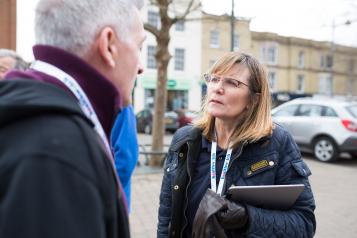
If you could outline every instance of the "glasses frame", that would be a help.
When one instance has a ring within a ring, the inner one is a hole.
[[[227,77],[215,74],[206,73],[202,76],[204,76],[204,79],[207,85],[210,83],[211,83],[211,81],[207,79],[210,78],[210,80],[212,76],[215,76],[219,78],[219,81],[223,80],[221,79],[224,78],[222,79],[228,78],[232,80],[234,80],[238,82],[238,86],[235,88],[240,88],[239,85],[244,85],[250,89],[249,85],[233,77]]]

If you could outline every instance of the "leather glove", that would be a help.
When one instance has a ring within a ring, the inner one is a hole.
[[[217,212],[216,216],[218,220],[222,227],[226,230],[241,229],[245,227],[248,222],[248,215],[245,206],[241,204],[229,201],[230,200],[225,199],[227,203],[227,208],[218,212]]]

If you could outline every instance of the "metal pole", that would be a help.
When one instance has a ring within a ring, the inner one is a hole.
[[[232,0],[231,18],[231,51],[234,51],[234,33],[235,31],[234,32],[235,23],[234,8],[234,4],[235,6],[234,1],[236,0]]]
[[[328,86],[330,86],[328,94],[331,98],[333,95],[333,90],[334,72],[334,65],[335,61],[334,56],[335,47],[334,43],[336,23],[335,25],[335,19],[333,19],[332,26],[332,35],[330,52],[331,62],[332,60],[331,65],[332,63],[330,70],[330,82],[329,80],[330,85]],[[327,59],[325,60],[327,61]],[[327,63],[329,62],[325,62]]]

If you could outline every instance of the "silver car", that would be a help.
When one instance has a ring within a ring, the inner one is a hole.
[[[339,157],[340,152],[349,152],[353,158],[357,156],[357,102],[350,102],[339,100],[329,99],[299,98],[280,105],[272,110],[273,121],[280,124],[290,132],[298,145],[303,149],[307,149],[312,150],[317,159],[324,162],[331,162]]]

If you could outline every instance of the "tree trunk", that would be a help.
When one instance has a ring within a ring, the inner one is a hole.
[[[158,74],[157,81],[157,85],[155,93],[155,107],[153,120],[152,141],[152,151],[163,151],[163,142],[164,138],[165,128],[164,114],[166,110],[167,92],[167,87],[166,89],[167,81],[167,70],[168,66],[171,56],[168,49],[170,40],[169,31],[171,26],[163,24],[160,31],[160,35],[159,39],[157,43],[157,52],[155,58],[156,58]],[[160,166],[163,160],[163,156],[153,155],[150,161],[150,166]]]

